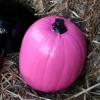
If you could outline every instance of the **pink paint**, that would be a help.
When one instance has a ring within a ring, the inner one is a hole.
[[[68,20],[64,18],[56,16],[49,16],[39,20],[33,24],[31,26],[27,31],[23,39],[21,47],[20,52],[19,66],[22,77],[26,82],[29,85],[33,88],[40,91],[46,92],[50,92],[62,90],[68,87],[69,86],[77,79],[81,72],[83,68],[86,56],[87,47],[85,37],[78,27]],[[64,20],[66,26],[68,31],[62,34],[60,34],[56,32],[52,29],[52,25],[58,17]]]

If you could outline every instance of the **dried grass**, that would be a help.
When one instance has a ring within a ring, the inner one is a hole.
[[[3,59],[2,64],[3,68],[1,71],[0,90],[0,100],[100,100],[100,0],[18,0],[21,2],[32,9],[34,8],[36,12],[36,14],[34,15],[42,17],[49,15],[58,15],[67,18],[72,21],[80,27],[83,31],[86,36],[88,45],[88,53],[87,58],[84,69],[81,75],[75,83],[67,89],[65,90],[53,93],[44,93],[37,91],[36,91],[31,88],[24,82],[19,73],[18,68],[18,54],[12,54],[8,55]]]

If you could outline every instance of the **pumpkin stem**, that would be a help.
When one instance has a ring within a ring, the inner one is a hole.
[[[64,23],[64,20],[60,18],[56,18],[58,19],[55,19],[55,21],[52,26],[53,30],[58,33],[61,34],[62,34],[67,31],[67,29]]]

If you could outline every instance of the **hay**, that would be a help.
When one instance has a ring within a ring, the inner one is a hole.
[[[32,12],[32,9],[35,9],[36,13],[35,14],[36,16],[43,17],[49,15],[58,15],[67,18],[72,21],[80,27],[83,31],[87,39],[88,47],[88,53],[84,69],[81,75],[75,83],[67,89],[65,90],[53,93],[44,93],[37,91],[36,91],[31,88],[24,82],[19,73],[18,68],[18,54],[12,54],[8,55],[3,59],[2,64],[3,69],[1,71],[0,90],[0,100],[65,100],[100,100],[100,0],[17,0],[29,7],[31,10]]]
[[[83,76],[83,72],[81,76],[72,86],[65,90],[53,93],[48,93],[48,94],[34,90],[26,84],[22,78],[21,77],[19,73],[18,64],[18,53],[14,54],[9,54],[3,59],[2,64],[2,69],[0,75],[1,73],[0,88],[0,100],[65,100],[63,99],[68,100],[75,100],[76,97],[76,100],[87,100],[87,99],[91,100],[92,99],[97,100],[99,100],[95,98],[100,98],[100,92],[99,94],[100,90],[99,92],[95,91],[98,86],[100,86],[100,83],[95,83],[90,86],[90,82],[91,83],[89,80],[89,79],[86,75],[85,73]],[[95,94],[97,95],[92,95]],[[86,99],[84,98],[88,98]]]

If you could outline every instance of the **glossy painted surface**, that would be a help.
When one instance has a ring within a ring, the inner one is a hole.
[[[77,78],[80,74],[83,68],[85,59],[86,57],[86,53],[87,49],[86,42],[85,38],[83,34],[78,27],[68,20],[61,17],[55,16],[49,16],[39,20],[32,25],[31,26],[27,31],[22,42],[21,48],[20,51],[20,62],[19,66],[20,68],[20,72],[23,78],[26,82],[28,84],[33,88],[37,90],[45,92],[49,92],[61,90],[66,88],[72,84]],[[52,25],[54,22],[56,18],[60,18],[64,19],[65,24],[68,30],[68,31],[62,34],[57,33],[52,29]]]

